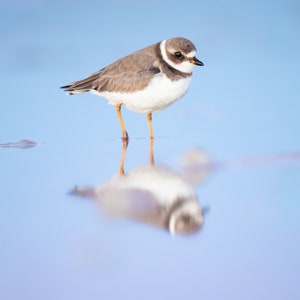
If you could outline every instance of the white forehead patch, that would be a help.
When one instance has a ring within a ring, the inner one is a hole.
[[[189,53],[187,55],[188,58],[192,58],[196,56],[196,51],[194,50]]]
[[[165,62],[166,62],[175,69],[180,71],[184,73],[191,73],[195,65],[193,64],[189,61],[182,61],[181,63],[177,64],[176,64],[169,59],[167,55],[166,48],[166,40],[163,40],[160,44],[160,48],[162,56]],[[193,50],[186,56],[189,58],[193,58],[196,54],[197,53]]]

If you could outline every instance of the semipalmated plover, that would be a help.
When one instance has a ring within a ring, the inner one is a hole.
[[[124,173],[124,162],[127,146],[123,141],[123,148],[120,166],[119,174],[114,174],[110,180],[94,187],[80,187],[76,186],[73,190],[71,194],[94,199],[100,207],[102,211],[111,216],[125,218],[145,223],[159,228],[168,230],[172,235],[185,235],[197,232],[201,229],[204,222],[204,218],[203,211],[198,200],[198,196],[194,186],[187,181],[179,174],[175,172],[168,167],[163,165],[155,165],[152,158],[149,165],[142,165],[128,172]],[[151,148],[149,153],[154,153]],[[151,143],[150,148],[154,145]]]
[[[154,138],[152,127],[152,113],[158,112],[164,109],[183,96],[187,91],[190,85],[193,67],[196,65],[201,66],[205,65],[201,61],[196,58],[196,48],[192,42],[182,37],[177,37],[161,41],[122,58],[86,78],[61,87],[70,94],[78,94],[88,92],[101,96],[107,99],[111,105],[115,105],[122,131],[122,138],[127,141],[128,137],[121,113],[121,106],[123,105],[130,110],[141,113],[146,113],[150,134],[150,138]]]

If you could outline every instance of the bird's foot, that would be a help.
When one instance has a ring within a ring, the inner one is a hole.
[[[122,142],[127,146],[129,141],[129,137],[127,131],[123,131],[122,134]]]

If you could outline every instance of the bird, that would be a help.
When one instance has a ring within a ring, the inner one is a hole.
[[[122,139],[127,141],[129,137],[121,113],[121,107],[123,106],[132,111],[139,113],[146,113],[150,139],[154,138],[152,123],[152,114],[157,113],[166,108],[179,99],[187,92],[191,82],[192,73],[194,66],[204,66],[203,62],[196,58],[196,46],[189,40],[182,37],[175,37],[161,41],[121,58],[109,65],[83,79],[61,87],[65,91],[71,95],[84,93],[88,92],[107,99],[110,104],[115,105],[117,114],[122,132]]]
[[[126,153],[128,144],[124,141],[120,163],[119,174],[114,174],[111,179],[93,187],[75,186],[71,192],[72,195],[93,199],[100,208],[102,212],[109,216],[131,220],[135,221],[168,231],[172,236],[179,235],[187,235],[198,232],[203,226],[204,222],[204,212],[198,200],[198,196],[195,187],[179,173],[176,172],[166,165],[154,163],[153,150],[153,139],[151,139],[149,152],[150,164],[141,165],[125,173],[124,168]]]
[[[204,223],[204,216],[203,211],[198,200],[198,196],[194,187],[179,174],[167,166],[162,164],[156,165],[141,165],[125,174],[116,174],[109,180],[94,187],[87,187],[75,186],[71,193],[73,195],[88,198],[95,200],[102,212],[109,216],[117,218],[132,220],[165,230],[173,236],[180,235],[189,235],[198,232],[202,227]]]

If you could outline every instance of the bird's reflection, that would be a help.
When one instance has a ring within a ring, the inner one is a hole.
[[[120,217],[146,223],[153,226],[169,231],[172,235],[182,234],[183,235],[190,234],[199,231],[203,224],[203,212],[198,200],[197,194],[193,186],[180,175],[172,170],[168,166],[154,164],[153,143],[153,138],[150,143],[149,158],[150,164],[140,166],[130,171],[125,173],[124,168],[127,146],[127,142],[123,142],[119,173],[114,175],[110,180],[93,188],[75,187],[72,194],[95,199],[103,211],[110,216]]]

